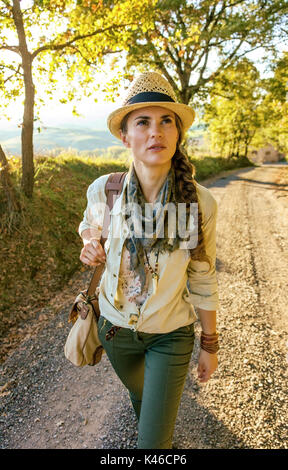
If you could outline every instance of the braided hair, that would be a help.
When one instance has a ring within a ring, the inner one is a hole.
[[[187,211],[189,214],[189,203],[198,203],[198,242],[195,248],[189,250],[190,252],[191,259],[201,261],[207,261],[211,269],[211,261],[206,252],[202,224],[204,223],[196,189],[196,185],[194,177],[196,173],[195,165],[191,162],[189,160],[185,150],[181,145],[182,137],[182,124],[180,119],[176,113],[175,116],[176,125],[179,135],[175,154],[172,158],[172,164],[174,168],[175,174],[176,185],[178,189],[177,200],[180,202],[187,203]]]
[[[198,199],[194,177],[196,173],[196,168],[189,160],[187,155],[184,149],[181,145],[182,137],[182,124],[181,120],[177,114],[175,114],[175,121],[179,136],[178,139],[175,153],[172,158],[172,163],[175,173],[175,179],[177,190],[177,202],[185,203],[187,204],[186,209],[188,215],[190,212],[190,203],[197,203],[198,211],[198,242],[195,248],[189,249],[191,259],[199,261],[204,261],[208,263],[211,269],[211,261],[209,257],[206,253],[203,230],[202,225],[203,221],[202,214]],[[120,128],[123,134],[127,134],[127,124],[130,113],[128,113],[123,119],[121,123]]]

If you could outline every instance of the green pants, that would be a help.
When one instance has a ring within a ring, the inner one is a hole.
[[[193,323],[165,334],[153,334],[133,331],[122,327],[111,340],[106,340],[105,335],[113,325],[101,315],[98,324],[99,338],[116,373],[129,392],[130,398],[138,420],[138,448],[145,449],[171,449],[175,423],[194,344],[194,327]]]

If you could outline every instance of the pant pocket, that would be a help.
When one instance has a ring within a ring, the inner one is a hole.
[[[98,320],[98,335],[101,342],[102,344],[103,337],[105,340],[106,331],[107,333],[108,328],[111,328],[112,324],[109,320],[108,320],[103,316],[101,314]]]

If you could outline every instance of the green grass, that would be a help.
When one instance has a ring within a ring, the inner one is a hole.
[[[82,267],[79,257],[82,243],[77,230],[86,206],[86,192],[89,185],[99,176],[107,173],[127,170],[130,161],[124,160],[110,160],[102,158],[81,158],[61,155],[55,158],[38,157],[35,162],[35,179],[34,194],[32,199],[25,198],[20,190],[20,166],[21,162],[17,159],[9,158],[10,173],[21,203],[22,211],[13,229],[9,228],[8,217],[3,213],[4,200],[0,198],[0,214],[2,206],[2,229],[0,235],[1,268],[0,275],[0,335],[12,322],[16,322],[19,311],[28,315],[30,308],[36,306],[40,309],[55,292],[65,285],[74,273]],[[191,159],[197,170],[196,175],[197,181],[226,169],[250,165],[247,160],[238,161],[207,157],[202,159]]]
[[[15,317],[15,310],[20,306],[26,309],[37,304],[40,308],[55,291],[61,288],[82,265],[79,259],[82,243],[77,231],[86,205],[86,192],[90,183],[100,175],[116,171],[125,171],[127,167],[126,161],[81,160],[77,158],[37,158],[35,164],[35,181],[33,198],[29,199],[23,196],[20,190],[20,163],[18,159],[10,160],[11,176],[20,199],[22,210],[17,222],[12,229],[7,222],[7,217],[3,212],[4,201],[0,199],[0,211],[2,209],[2,228],[0,236],[1,267],[0,276],[0,322],[2,316],[7,319]]]
[[[213,157],[208,156],[199,158],[192,157],[190,160],[194,165],[196,169],[196,173],[195,177],[197,181],[202,182],[200,181],[215,175],[216,175],[222,171],[227,170],[244,167],[251,166],[256,166],[250,160],[244,157],[238,158],[234,158],[228,159],[220,157],[215,158]]]

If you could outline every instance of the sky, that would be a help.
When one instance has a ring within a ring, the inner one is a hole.
[[[97,130],[107,130],[106,120],[109,114],[121,104],[123,98],[113,103],[106,98],[105,94],[99,91],[94,95],[89,98],[85,97],[80,101],[70,102],[63,104],[59,102],[63,95],[63,89],[65,89],[65,77],[58,74],[57,78],[58,82],[57,89],[53,94],[52,100],[45,96],[44,89],[41,85],[37,84],[37,80],[34,76],[34,83],[37,89],[37,94],[46,102],[41,107],[38,112],[40,120],[35,122],[35,128],[40,127],[67,127],[72,126],[93,128]],[[14,129],[18,127],[23,119],[23,113],[24,109],[22,96],[12,101],[10,105],[6,108],[5,113],[10,116],[10,121],[0,115],[0,129]],[[108,69],[106,73],[98,73],[96,77],[97,84],[104,85],[107,79]],[[75,116],[72,111],[75,105],[79,117]],[[120,96],[126,93],[122,85],[120,89]],[[109,79],[113,76],[110,72]],[[9,59],[7,54],[7,61]]]
[[[40,117],[40,125],[43,127],[69,127],[73,126],[89,128],[93,128],[97,130],[107,130],[106,120],[111,111],[117,108],[117,102],[113,103],[105,102],[103,97],[99,96],[99,100],[96,104],[93,99],[83,99],[81,103],[77,104],[77,112],[82,116],[78,117],[74,116],[72,112],[74,104],[73,103],[63,104],[59,103],[55,100],[43,106],[39,113]],[[11,122],[4,118],[0,119],[0,127],[2,130],[7,129],[15,129],[20,122],[22,122],[23,110],[23,106],[20,99],[17,104],[13,103],[8,109],[12,116]],[[35,128],[39,126],[38,122],[35,123]]]

